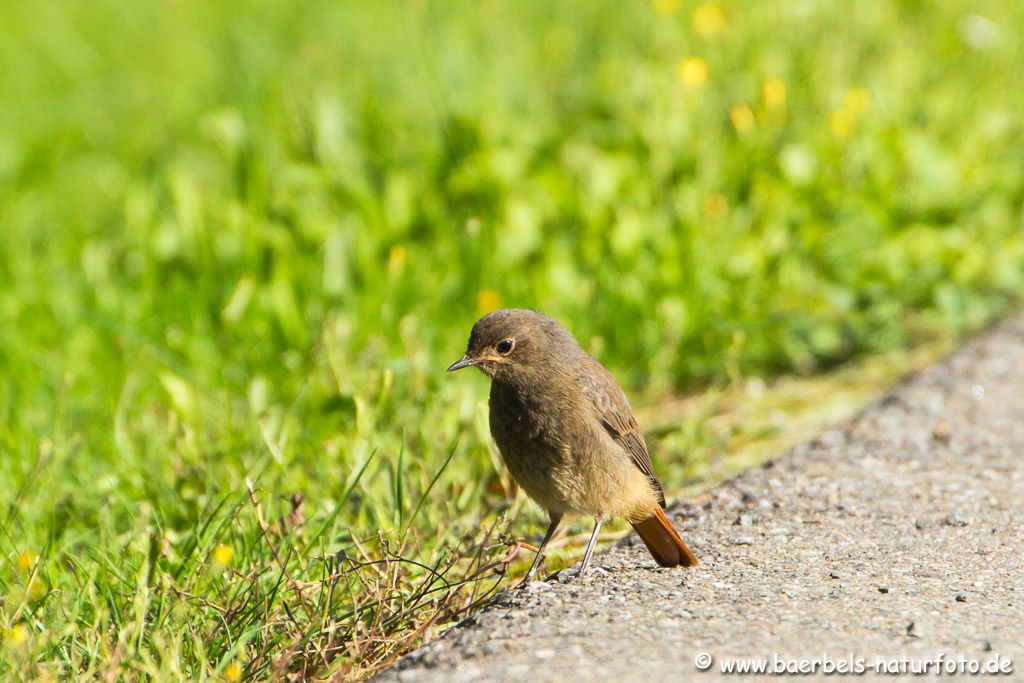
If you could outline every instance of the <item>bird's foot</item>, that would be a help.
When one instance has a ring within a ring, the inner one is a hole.
[[[517,583],[513,586],[513,590],[522,591],[526,589],[533,581],[537,571],[530,571]]]

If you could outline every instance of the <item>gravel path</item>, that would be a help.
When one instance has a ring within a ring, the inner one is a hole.
[[[1013,668],[1002,680],[1024,679],[1024,316],[1008,320],[904,384],[856,418],[690,502],[672,507],[675,522],[703,563],[693,571],[658,569],[636,538],[595,557],[590,575],[579,581],[563,576],[499,595],[492,604],[378,677],[381,681],[587,681],[714,680],[731,659],[765,657],[768,667],[818,667],[803,680],[821,679],[829,667],[862,666],[868,681],[895,667],[920,668],[941,654],[946,678],[950,665]],[[699,671],[694,661],[705,652],[714,658],[706,671]],[[886,668],[875,669],[879,656]]]

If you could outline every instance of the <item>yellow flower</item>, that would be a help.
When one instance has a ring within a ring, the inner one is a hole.
[[[214,550],[213,559],[215,565],[222,568],[227,566],[233,561],[234,553],[230,546],[223,544],[218,544]]]
[[[710,220],[718,220],[725,216],[728,209],[728,203],[726,197],[720,193],[712,193],[704,198],[701,203],[701,210],[703,215]]]
[[[717,4],[703,3],[695,6],[691,14],[691,21],[697,33],[703,37],[708,38],[714,37],[722,33],[726,23],[724,14]]]
[[[771,109],[777,109],[785,106],[786,102],[786,87],[784,82],[779,78],[770,78],[765,80],[762,86],[762,93],[766,106]]]
[[[5,642],[9,645],[18,646],[26,642],[29,637],[29,632],[27,627],[23,624],[17,624],[7,632]]]
[[[401,244],[395,244],[389,249],[388,258],[388,266],[389,272],[394,273],[401,271],[405,264],[407,259],[406,249]]]
[[[681,61],[677,68],[677,75],[681,82],[688,87],[696,88],[701,86],[706,82],[708,74],[707,64],[705,60],[699,57],[690,57]]]
[[[16,566],[21,570],[27,572],[32,570],[35,566],[39,558],[37,554],[31,552],[27,550],[18,555],[16,562]]]
[[[501,296],[494,290],[486,289],[479,292],[476,297],[476,301],[477,315],[480,316],[484,315],[500,308],[502,304]]]
[[[225,668],[223,674],[223,679],[229,683],[238,683],[242,678],[243,671],[241,666],[235,662],[230,662]]]
[[[664,16],[671,16],[677,13],[680,9],[682,5],[681,0],[653,0],[652,4],[656,12]]]
[[[754,115],[750,107],[744,104],[737,104],[732,107],[730,111],[730,119],[735,129],[740,133],[745,133],[753,129],[755,124]]]
[[[863,87],[855,87],[848,90],[845,96],[844,101],[845,107],[849,113],[856,117],[863,115],[868,109],[870,105],[870,95]]]
[[[37,601],[43,598],[47,592],[47,587],[42,581],[37,578],[30,582],[28,589],[28,596],[32,601]]]
[[[831,113],[828,118],[828,127],[832,135],[839,140],[843,140],[849,137],[853,131],[854,121],[849,112],[843,109],[839,109]]]

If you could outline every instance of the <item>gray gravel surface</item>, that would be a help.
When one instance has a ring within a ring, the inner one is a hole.
[[[694,500],[673,506],[675,523],[703,562],[696,570],[659,569],[636,538],[595,557],[590,575],[574,580],[571,569],[521,591],[504,591],[493,603],[378,676],[383,681],[713,680],[731,658],[765,657],[768,666],[799,666],[799,659],[819,660],[817,671],[802,680],[842,678],[821,675],[828,663],[864,661],[862,680],[878,678],[877,657],[888,667],[914,666],[943,653],[943,664],[1013,666],[1000,680],[1024,680],[1024,317],[1008,320],[902,385],[856,418]],[[709,669],[700,672],[694,662],[704,652],[713,658]],[[766,680],[765,675],[746,675],[743,680]]]

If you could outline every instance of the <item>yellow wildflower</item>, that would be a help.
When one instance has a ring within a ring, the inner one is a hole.
[[[701,203],[701,211],[704,216],[711,220],[717,220],[722,218],[726,215],[728,208],[728,203],[726,198],[723,194],[715,192],[709,195],[704,198]]]
[[[42,581],[37,578],[30,582],[28,589],[28,595],[31,600],[37,601],[43,598],[47,592],[47,587]]]
[[[846,106],[846,111],[855,117],[861,117],[867,110],[871,103],[871,97],[864,88],[857,87],[846,90],[846,97],[843,98],[843,102]]]
[[[753,129],[755,124],[754,115],[750,107],[744,104],[737,104],[732,107],[730,111],[730,119],[735,129],[740,133],[745,133]]]
[[[502,304],[501,296],[495,290],[486,289],[479,292],[476,297],[477,315],[481,316],[491,312],[500,308]]]
[[[16,566],[21,570],[27,572],[32,570],[40,557],[36,554],[26,550],[19,554],[16,561]]]
[[[390,273],[399,273],[405,265],[407,258],[405,247],[399,244],[395,244],[389,249],[388,258],[388,268]]]
[[[235,662],[230,662],[225,668],[223,674],[223,679],[229,683],[238,683],[242,678],[243,671],[241,666]]]
[[[17,646],[21,645],[27,641],[29,637],[29,629],[23,624],[17,624],[8,631],[6,635],[5,641],[8,645]]]
[[[853,130],[854,122],[853,118],[847,110],[843,109],[839,109],[831,113],[828,118],[828,127],[832,135],[838,139],[843,140],[849,137]]]
[[[708,74],[708,70],[706,61],[699,57],[690,57],[681,61],[677,68],[677,75],[681,82],[688,87],[694,88],[702,86],[706,82]]]
[[[849,113],[856,117],[863,115],[868,109],[870,105],[870,95],[863,87],[855,87],[848,90],[845,96],[844,101],[845,107]]]
[[[725,16],[718,5],[710,3],[702,3],[695,6],[691,14],[691,21],[696,32],[703,37],[708,38],[714,37],[722,33],[726,24]]]
[[[219,567],[226,567],[232,562],[234,555],[233,549],[229,546],[225,544],[218,544],[214,550],[213,557],[214,564]]]
[[[770,78],[765,80],[762,86],[762,93],[764,101],[768,108],[772,109],[776,109],[784,107],[786,103],[786,87],[784,81],[779,78]]]
[[[653,0],[652,4],[656,12],[664,16],[671,16],[677,13],[681,8],[682,4],[682,0]]]

